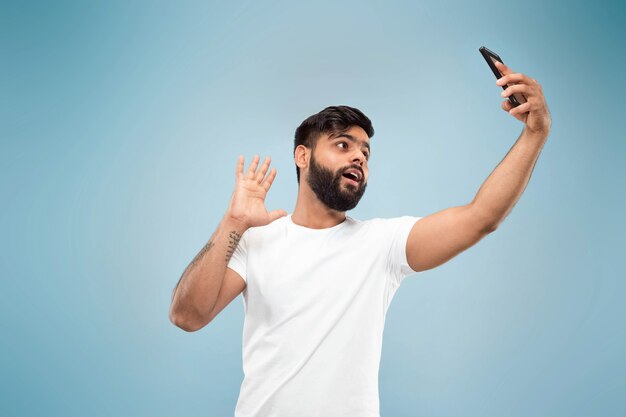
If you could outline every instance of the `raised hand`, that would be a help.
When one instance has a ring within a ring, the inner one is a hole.
[[[522,93],[526,98],[527,102],[515,107],[510,103],[508,99],[502,103],[502,109],[508,112],[517,119],[523,122],[530,131],[547,135],[551,126],[551,118],[541,86],[536,80],[520,73],[515,73],[507,66],[499,61],[495,61],[495,65],[504,76],[496,80],[496,84],[501,86],[508,84],[508,88],[502,92],[502,96],[507,98],[514,93]]]
[[[270,163],[270,157],[266,157],[262,165],[258,168],[260,157],[255,155],[247,172],[244,175],[244,156],[239,156],[236,168],[236,184],[227,214],[234,220],[242,224],[247,227],[253,227],[266,225],[279,218],[289,214],[283,210],[275,210],[268,212],[265,206],[265,198],[276,175],[276,169],[272,168],[266,178],[266,176]]]

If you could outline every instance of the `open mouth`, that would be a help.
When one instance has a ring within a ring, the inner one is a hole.
[[[357,175],[353,173],[345,173],[343,174],[342,174],[344,178],[346,178],[348,183],[350,183],[354,185],[359,185],[359,180]]]

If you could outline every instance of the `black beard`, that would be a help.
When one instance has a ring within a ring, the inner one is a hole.
[[[357,205],[364,193],[367,186],[367,182],[360,182],[358,186],[349,185],[346,187],[341,184],[343,172],[350,167],[343,168],[334,173],[330,170],[316,163],[312,153],[311,155],[310,166],[307,182],[320,201],[325,204],[328,208],[341,212],[353,209]]]

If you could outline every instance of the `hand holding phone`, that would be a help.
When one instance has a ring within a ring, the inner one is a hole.
[[[483,46],[478,49],[483,56],[496,77],[498,79],[503,78],[501,72],[496,68],[495,61],[503,62],[501,58],[494,52]],[[526,98],[523,94],[519,93],[514,93],[508,97],[508,98],[513,107],[517,107],[521,104],[526,103]],[[509,84],[502,86],[503,90],[505,90],[511,85]]]

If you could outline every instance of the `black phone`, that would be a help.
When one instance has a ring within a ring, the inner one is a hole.
[[[497,68],[494,61],[496,60],[503,63],[502,58],[494,52],[483,46],[482,45],[479,49],[480,52],[493,72],[497,79],[499,79],[503,76]],[[526,102],[526,98],[523,94],[519,93],[514,93],[507,98],[513,106],[516,107]],[[513,83],[502,86],[503,90],[517,83]]]

